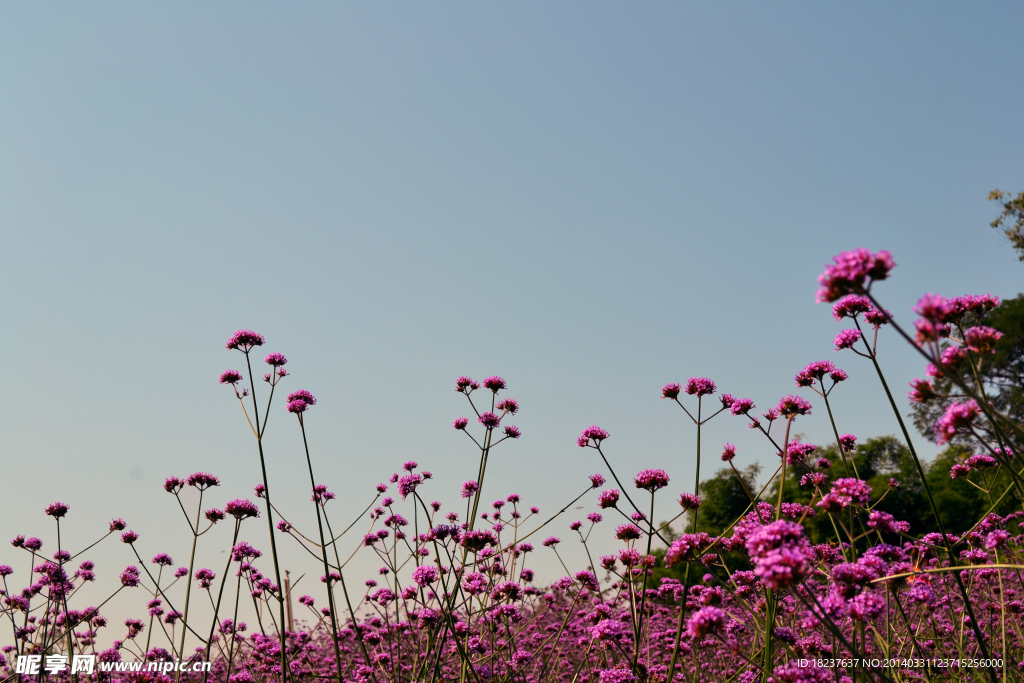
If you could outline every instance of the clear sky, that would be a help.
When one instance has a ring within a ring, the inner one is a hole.
[[[223,479],[211,503],[249,494],[259,478],[255,447],[234,397],[215,378],[241,362],[223,343],[239,327],[256,329],[290,359],[285,389],[307,388],[320,399],[307,423],[319,478],[338,494],[334,518],[348,521],[403,460],[414,459],[436,474],[425,494],[450,506],[477,463],[472,445],[450,423],[468,410],[452,389],[456,376],[502,374],[520,403],[521,440],[496,450],[487,479],[488,498],[517,492],[547,513],[562,505],[602,466],[574,440],[591,423],[612,432],[606,448],[621,476],[661,466],[674,478],[657,516],[675,515],[674,495],[693,486],[694,433],[679,409],[658,398],[661,385],[699,374],[764,409],[795,388],[791,377],[810,360],[834,359],[852,378],[834,394],[841,430],[864,438],[898,431],[876,379],[861,358],[831,350],[840,325],[814,300],[815,278],[834,253],[856,247],[891,250],[899,267],[876,290],[899,320],[910,322],[912,305],[922,293],[1015,295],[1024,288],[1024,267],[990,222],[998,210],[984,198],[990,189],[1024,190],[1021,3],[450,3],[94,3],[6,4],[0,11],[0,205],[3,383],[0,399],[0,536],[38,535],[55,547],[52,523],[41,511],[55,499],[71,504],[65,532],[79,548],[119,515],[141,534],[140,552],[187,559],[188,531],[172,499],[159,488],[164,477],[207,469]],[[276,404],[266,438],[270,474],[279,504],[308,528],[312,520],[297,422]],[[722,442],[738,444],[740,466],[775,455],[736,419],[720,415],[705,432],[711,474]],[[923,373],[923,363],[891,333],[884,333],[881,362],[906,412],[906,382]],[[106,581],[132,560],[128,549],[111,542],[91,554]],[[219,528],[200,545],[202,561],[221,564],[229,530]],[[826,442],[830,432],[823,409],[797,424],[810,441]],[[263,522],[249,523],[252,543],[267,548]],[[537,558],[541,581],[558,577],[551,559]],[[316,568],[293,554],[286,562],[296,575]],[[0,563],[27,564],[4,542]],[[111,610],[139,611],[141,598],[127,599]],[[564,543],[569,561],[582,565],[579,546]],[[554,531],[568,539],[568,517]]]

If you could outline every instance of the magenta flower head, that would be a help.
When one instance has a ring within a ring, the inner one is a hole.
[[[278,352],[273,352],[268,355],[265,359],[265,363],[274,367],[279,367],[285,365],[287,361],[286,357],[282,354]]]
[[[518,401],[510,398],[509,399],[505,399],[497,403],[496,409],[506,412],[513,415],[517,413],[519,409]]]
[[[521,432],[519,428],[513,425],[509,425],[504,427],[504,433],[507,438],[517,439],[521,436]]]
[[[162,566],[171,566],[173,562],[172,558],[166,553],[160,553],[152,558],[152,563]]]
[[[587,447],[593,440],[593,447],[599,447],[601,443],[604,439],[609,438],[609,433],[596,425],[584,429],[577,441],[577,445],[581,447]]]
[[[46,507],[45,512],[46,514],[55,518],[59,519],[65,516],[69,509],[68,505],[61,502],[54,502]]]
[[[219,486],[219,479],[215,476],[211,474],[203,472],[196,472],[188,476],[185,483],[188,485],[197,488],[202,491],[215,486]]]
[[[662,398],[677,399],[682,389],[680,383],[671,383],[666,385],[662,389]]]
[[[542,544],[545,547],[553,547],[561,542],[559,538],[552,536],[544,540]]]
[[[413,581],[423,588],[439,580],[440,576],[437,567],[430,565],[422,565],[413,569],[412,577]]]
[[[997,342],[1003,337],[1003,333],[989,327],[979,326],[969,328],[964,331],[965,340],[969,348],[977,353],[986,354],[995,352]]]
[[[397,483],[397,489],[404,501],[407,497],[407,496],[413,493],[417,487],[423,480],[423,476],[419,474],[411,474],[400,477]]]
[[[474,390],[480,388],[479,384],[467,376],[460,376],[456,382],[455,392],[469,394]]]
[[[266,489],[265,485],[261,484],[254,485],[254,492],[257,497],[261,498],[265,498]]]
[[[11,545],[16,548],[24,548],[26,539],[24,535],[18,535],[11,541]]]
[[[37,538],[33,537],[25,540],[24,544],[24,548],[34,552],[38,552],[42,548],[43,544],[41,540]]]
[[[782,398],[777,407],[778,413],[782,416],[788,419],[792,419],[799,415],[809,415],[811,412],[811,405],[805,400],[797,396],[789,395]]]
[[[306,411],[309,406],[305,401],[295,400],[287,403],[286,408],[288,412],[298,415],[300,415]]]
[[[875,328],[879,328],[883,325],[890,323],[892,320],[892,314],[887,310],[880,310],[873,307],[865,313],[865,320]]]
[[[603,509],[612,508],[616,507],[618,501],[621,493],[616,489],[610,489],[602,492],[598,497],[599,506]]]
[[[695,611],[687,622],[687,630],[691,637],[698,639],[717,632],[723,628],[728,622],[728,617],[725,611],[717,607],[712,606],[708,606]]]
[[[851,434],[844,434],[839,437],[839,443],[846,452],[851,452],[856,446],[857,437]]]
[[[748,398],[743,398],[739,399],[735,399],[730,407],[730,411],[734,416],[745,415],[751,410],[755,408],[754,402]]]
[[[185,482],[179,478],[175,477],[170,477],[165,480],[163,487],[169,493],[176,494],[185,486]]]
[[[468,418],[460,417],[453,421],[453,427],[458,430],[463,430],[467,427],[468,423]]]
[[[794,378],[797,386],[804,387],[810,387],[815,384],[815,380],[821,382],[826,374],[830,375],[838,370],[834,364],[828,361],[817,361],[811,363],[798,373]]]
[[[487,428],[490,429],[497,427],[500,422],[500,418],[492,412],[488,411],[480,414],[478,418],[478,422]]]
[[[232,370],[226,370],[219,376],[219,383],[233,385],[242,380],[242,376],[238,371]]]
[[[669,477],[665,471],[661,469],[644,469],[636,475],[634,480],[637,488],[653,492],[665,487],[669,482]]]
[[[818,280],[821,285],[817,293],[816,299],[818,303],[835,301],[846,294],[859,294],[867,291],[873,281],[886,279],[894,264],[889,251],[879,251],[876,255],[864,248],[843,252],[833,258],[833,263],[829,264]]]
[[[309,406],[312,406],[316,404],[316,399],[309,391],[303,390],[298,390],[293,392],[287,396],[287,401],[289,404],[296,401],[301,401],[305,403]]]
[[[835,350],[839,350],[852,348],[856,342],[862,338],[862,335],[860,331],[856,329],[845,329],[838,334],[834,341]]]
[[[265,341],[263,336],[250,330],[237,330],[224,347],[233,350],[239,350],[247,354],[252,348],[264,345]]]
[[[205,518],[211,523],[214,524],[225,519],[225,513],[217,508],[211,508],[204,513]]]
[[[128,566],[120,575],[120,579],[123,586],[128,587],[137,587],[139,584],[140,573],[138,568],[134,566]]]
[[[714,540],[707,533],[701,532],[697,534],[683,534],[673,542],[665,556],[666,566],[672,566],[681,562],[691,561],[697,559],[702,551],[708,548]]]
[[[593,488],[598,488],[604,484],[606,480],[602,475],[598,474],[594,474],[589,477]]]
[[[469,498],[475,493],[479,490],[479,484],[475,481],[467,481],[462,485],[461,496],[463,498]]]
[[[245,499],[236,499],[228,502],[225,506],[225,512],[240,520],[249,517],[255,517],[259,515],[259,509],[257,505]]]
[[[940,445],[947,443],[960,431],[967,430],[974,419],[979,415],[980,411],[978,404],[972,399],[964,403],[954,403],[949,406],[944,414],[935,424],[935,429],[937,441]]]
[[[495,394],[502,390],[506,389],[507,386],[505,380],[499,376],[492,376],[485,379],[483,383],[484,387],[491,390]]]
[[[696,395],[699,397],[712,394],[716,392],[716,386],[714,382],[708,378],[700,377],[692,377],[687,382],[684,391],[690,395]]]
[[[808,555],[809,545],[801,525],[784,520],[780,520],[756,529],[746,537],[746,546],[755,566],[754,572],[769,588],[780,590],[801,581],[809,575],[811,568]]]
[[[633,524],[627,523],[621,525],[616,529],[615,536],[618,540],[630,541],[639,539],[642,535],[640,528]]]
[[[873,310],[873,306],[867,297],[855,295],[848,295],[839,300],[833,307],[833,315],[836,320],[840,321],[844,318],[855,318],[859,315],[867,312]]]
[[[723,409],[731,408],[737,399],[730,394],[724,393],[720,398],[720,402],[722,403]]]
[[[731,462],[735,458],[736,452],[736,447],[730,443],[726,443],[723,447],[723,452],[721,458],[723,462]]]
[[[699,508],[702,502],[699,496],[689,493],[680,493],[679,504],[684,510],[691,510]]]
[[[122,542],[130,545],[134,543],[140,536],[134,531],[129,530],[123,532],[121,536]]]
[[[201,568],[195,572],[195,579],[200,582],[201,588],[209,588],[216,577],[215,573],[211,570],[207,568]]]

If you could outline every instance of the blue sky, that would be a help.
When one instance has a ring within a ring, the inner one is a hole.
[[[164,477],[208,469],[224,480],[214,502],[248,494],[258,478],[255,448],[234,399],[215,377],[241,360],[222,345],[241,326],[257,330],[290,359],[287,389],[308,388],[320,399],[307,422],[319,478],[337,492],[336,519],[349,519],[402,461],[413,458],[436,474],[431,495],[450,506],[476,466],[472,445],[449,426],[468,411],[452,390],[455,376],[503,374],[520,404],[521,441],[504,445],[488,474],[488,496],[517,492],[546,511],[560,507],[600,465],[574,439],[590,423],[610,430],[607,452],[625,478],[645,467],[664,467],[674,479],[658,516],[674,514],[673,493],[692,488],[693,431],[680,412],[658,398],[661,385],[699,374],[765,408],[795,389],[792,376],[810,360],[833,359],[852,376],[835,396],[841,430],[864,438],[898,431],[877,381],[861,359],[831,350],[839,325],[814,300],[815,278],[834,253],[856,247],[891,250],[899,267],[876,291],[902,321],[923,292],[1018,294],[1024,270],[1000,233],[986,227],[996,213],[987,191],[1024,189],[1019,3],[644,3],[507,4],[93,4],[7,5],[0,20],[0,213],[4,367],[0,534],[54,535],[41,509],[58,498],[72,505],[67,534],[84,542],[119,515],[141,534],[146,554],[187,552],[187,530],[160,485]],[[311,523],[298,426],[278,403],[267,435],[270,474],[282,502],[301,523]],[[738,444],[740,465],[775,456],[736,420],[721,415],[706,430],[713,460],[725,440]],[[881,362],[900,398],[923,365],[893,334],[886,334]],[[128,550],[112,544],[96,556],[101,574],[124,568]],[[819,443],[831,433],[821,410],[798,427]],[[215,536],[202,551],[213,563],[231,539]],[[557,578],[553,562],[537,559],[542,580]],[[3,545],[0,562],[23,561]]]

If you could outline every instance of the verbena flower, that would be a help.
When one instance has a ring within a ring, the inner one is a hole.
[[[799,415],[807,415],[811,414],[811,405],[805,400],[797,396],[789,395],[782,398],[777,407],[778,413],[783,417],[790,419],[794,418]]]
[[[973,399],[962,403],[952,403],[935,424],[936,441],[941,445],[949,442],[958,432],[967,430],[973,421],[980,413],[980,409],[977,403]]]
[[[730,443],[726,443],[723,447],[723,451],[721,456],[722,462],[731,462],[735,458],[736,452],[736,447]]]
[[[612,508],[616,507],[618,501],[621,493],[616,489],[610,489],[602,492],[598,497],[599,506],[603,509]]]
[[[691,637],[698,639],[717,632],[723,628],[728,621],[728,617],[725,611],[719,608],[710,606],[704,607],[694,612],[687,622],[687,631]]]
[[[56,502],[47,506],[45,510],[46,514],[55,518],[59,519],[65,516],[69,510],[69,506],[67,504],[60,502]]]
[[[601,442],[609,437],[609,433],[603,429],[595,425],[584,429],[577,441],[577,446],[584,447],[591,445],[595,447],[600,446]]]
[[[259,516],[259,507],[254,503],[245,499],[236,499],[228,502],[225,506],[225,512],[240,520],[246,518]]]
[[[669,477],[665,471],[660,469],[644,469],[636,475],[634,480],[637,488],[653,492],[665,487],[669,482]]]
[[[685,510],[691,510],[699,508],[701,505],[701,501],[700,497],[694,494],[684,492],[680,494],[679,501],[679,505]]]
[[[239,350],[248,353],[252,348],[263,345],[266,342],[263,336],[250,330],[242,330],[236,332],[224,346],[228,349]]]
[[[491,390],[495,394],[502,390],[506,389],[507,385],[504,379],[499,376],[492,376],[485,379],[483,383],[484,387]]]
[[[864,248],[843,252],[833,258],[833,261],[817,279],[821,285],[816,296],[818,302],[832,302],[847,294],[859,294],[868,290],[873,281],[884,280],[895,265],[889,251],[880,251],[875,254]]]
[[[850,328],[842,331],[836,336],[834,343],[835,350],[839,350],[851,348],[863,337],[859,330]]]
[[[226,370],[219,376],[219,383],[233,385],[242,380],[242,376],[240,372],[233,370]]]
[[[704,377],[691,377],[687,382],[684,391],[690,395],[695,395],[699,397],[712,394],[716,392],[716,386],[714,382],[708,378]]]

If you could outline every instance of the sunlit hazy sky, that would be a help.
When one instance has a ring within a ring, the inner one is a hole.
[[[61,538],[77,549],[101,534],[112,516],[124,517],[138,534],[144,558],[165,550],[184,562],[190,537],[174,501],[160,489],[164,477],[208,469],[224,482],[207,499],[212,505],[250,493],[259,476],[255,446],[237,403],[216,375],[243,362],[223,344],[240,326],[257,330],[290,359],[285,389],[307,388],[319,398],[306,423],[319,478],[338,494],[332,513],[347,524],[402,461],[414,458],[436,475],[423,492],[451,506],[477,466],[472,444],[450,424],[469,409],[452,390],[456,376],[502,374],[523,408],[515,420],[524,437],[495,451],[487,478],[488,499],[517,492],[547,513],[566,503],[602,465],[574,442],[582,427],[597,423],[612,433],[605,450],[624,478],[645,467],[665,467],[674,479],[657,516],[675,515],[674,494],[693,487],[694,432],[679,409],[658,398],[661,385],[699,374],[765,408],[796,388],[791,377],[810,360],[833,359],[852,376],[834,395],[841,430],[864,438],[898,431],[876,379],[861,359],[831,350],[840,325],[814,300],[815,278],[834,253],[856,247],[891,250],[899,267],[876,291],[901,320],[922,292],[1015,294],[1024,289],[1024,267],[990,222],[989,189],[1024,190],[1022,5],[1018,3],[249,3],[7,3],[0,11],[0,283],[3,292],[0,536],[38,535],[55,548],[54,524],[41,511],[55,499],[72,505]],[[313,520],[297,422],[276,403],[265,442],[277,501],[301,526]],[[737,443],[740,466],[775,455],[736,419],[720,415],[705,431],[711,473],[723,441]],[[885,333],[880,358],[906,412],[905,383],[923,372],[922,364],[893,334]],[[92,553],[105,587],[134,556],[110,538]],[[200,558],[220,572],[230,530],[218,528],[200,543]],[[809,440],[828,441],[828,419],[818,410],[797,425]],[[285,562],[296,576],[316,568],[292,549]],[[27,570],[27,559],[3,543],[0,561]],[[252,543],[267,547],[263,520],[245,523]],[[551,558],[537,557],[541,581],[558,577]],[[141,598],[128,596],[110,610],[141,611]],[[566,562],[582,563],[582,549],[566,542]],[[567,517],[553,531],[568,538]]]

